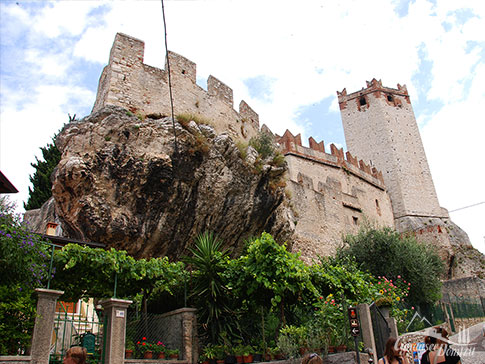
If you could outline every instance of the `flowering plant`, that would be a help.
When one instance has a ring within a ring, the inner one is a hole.
[[[412,285],[399,275],[398,275],[396,280],[389,279],[384,276],[379,276],[376,288],[378,290],[375,298],[376,304],[379,302],[383,305],[394,307],[400,302],[404,302],[409,293],[410,287]]]
[[[159,341],[157,343],[153,345],[153,351],[156,353],[166,353],[166,348],[163,342]]]
[[[142,354],[143,354],[148,351],[154,351],[154,349],[155,345],[146,341],[148,339],[145,337],[143,337],[142,340],[137,342],[136,347],[137,345],[137,350]]]

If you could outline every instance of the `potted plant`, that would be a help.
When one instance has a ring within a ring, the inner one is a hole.
[[[153,346],[153,350],[156,355],[157,358],[160,359],[165,359],[166,355],[166,348],[163,342],[159,341]]]
[[[243,358],[245,347],[243,344],[239,343],[238,345],[234,347],[234,353],[236,357],[236,360],[237,364],[242,364],[243,362]]]
[[[167,350],[166,351],[166,355],[167,355],[172,359],[178,359],[179,357],[180,352],[179,349],[169,349]]]
[[[129,340],[125,342],[125,358],[128,359],[132,358],[133,356],[134,351],[136,347],[135,346],[134,342],[131,340]]]
[[[243,362],[246,363],[252,363],[253,361],[253,357],[252,353],[254,349],[249,345],[248,345],[244,347],[243,358]]]
[[[207,345],[207,346],[203,348],[202,353],[210,363],[214,363],[216,358],[216,352],[214,346],[210,344]]]
[[[237,364],[237,360],[234,352],[234,348],[229,345],[224,345],[225,359],[225,364]]]
[[[225,354],[224,346],[222,345],[218,345],[214,346],[214,347],[216,363],[219,364],[224,364]]]
[[[376,305],[382,313],[384,317],[388,318],[390,315],[390,311],[392,307],[392,298],[388,296],[383,296],[375,300]]]
[[[151,359],[153,356],[153,344],[147,342],[147,338],[143,337],[141,341],[138,341],[136,345],[137,347],[137,351],[142,355],[144,359]]]
[[[199,363],[202,364],[209,364],[209,360],[205,354],[201,354],[199,357]]]
[[[254,362],[259,362],[263,361],[263,356],[265,343],[261,342],[259,344],[255,345],[253,345],[254,350],[253,359]]]

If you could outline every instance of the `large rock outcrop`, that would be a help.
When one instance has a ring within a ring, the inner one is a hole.
[[[81,120],[67,124],[57,137],[56,144],[63,156],[53,175],[53,196],[58,217],[65,235],[74,238],[99,242],[127,251],[137,257],[144,257],[166,255],[175,258],[185,254],[197,235],[206,230],[214,231],[234,251],[239,251],[245,238],[267,230],[279,240],[286,240],[292,233],[291,211],[284,206],[284,189],[277,181],[282,178],[286,168],[267,164],[257,158],[257,152],[249,146],[242,152],[228,134],[217,135],[211,126],[191,121],[172,124],[171,118],[152,116],[141,120],[121,107],[109,106]],[[174,129],[176,134],[176,151],[175,146]]]

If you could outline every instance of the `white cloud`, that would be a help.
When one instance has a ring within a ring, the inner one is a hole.
[[[302,108],[333,96],[330,112],[339,110],[335,92],[344,88],[351,92],[361,89],[373,77],[381,79],[386,86],[393,87],[398,83],[407,85],[413,102],[440,101],[445,106],[440,110],[426,110],[427,114],[417,115],[439,197],[443,207],[454,208],[468,203],[480,189],[478,184],[483,181],[477,156],[483,155],[483,143],[478,139],[485,134],[479,120],[484,99],[484,33],[485,2],[469,1],[438,1],[417,0],[410,2],[407,15],[401,17],[396,14],[392,3],[386,0],[333,2],[329,1],[215,1],[169,1],[165,3],[168,28],[168,43],[170,49],[196,62],[198,76],[204,78],[212,74],[233,89],[236,107],[242,98],[259,114],[261,123],[266,123],[273,131],[282,134],[287,127],[295,134],[311,135],[314,122],[303,124],[298,122],[297,113]],[[116,32],[122,32],[145,41],[145,63],[162,68],[165,54],[160,1],[124,1],[116,2],[86,1],[64,1],[48,3],[41,11],[25,10],[18,6],[5,7],[7,14],[17,22],[14,26],[2,27],[2,47],[5,37],[19,38],[19,31],[26,38],[24,58],[35,66],[30,72],[32,90],[2,86],[2,144],[1,149],[22,156],[22,163],[11,163],[9,158],[2,157],[2,171],[6,163],[20,173],[23,188],[33,157],[67,118],[67,112],[92,106],[96,89],[87,90],[79,81],[86,77],[75,77],[74,72],[81,74],[86,63],[102,65],[107,64],[110,49]],[[263,75],[273,81],[261,99],[249,91],[245,81]],[[11,135],[22,135],[28,147],[20,148],[12,141],[4,142],[7,131]],[[427,75],[420,57],[422,51],[432,66]],[[456,146],[468,146],[468,159]],[[456,186],[466,183],[463,194],[456,193]],[[464,16],[462,9],[472,8],[473,16]],[[33,121],[43,119],[42,128]],[[45,47],[55,43],[55,49]],[[475,221],[474,226],[484,225]]]

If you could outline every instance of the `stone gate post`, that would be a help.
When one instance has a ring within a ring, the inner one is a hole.
[[[106,345],[103,354],[105,360],[104,364],[120,364],[124,362],[125,349],[126,317],[127,308],[133,301],[113,298],[101,301],[100,303],[104,309],[104,315],[106,315],[108,319],[106,324],[105,333],[106,337],[105,339]]]
[[[49,364],[49,359],[50,349],[54,326],[55,312],[57,300],[64,292],[55,290],[39,288],[35,290],[38,294],[37,309],[37,315],[35,320],[35,324],[33,332],[31,352],[31,364]]]
[[[378,359],[376,350],[375,341],[372,322],[369,305],[367,304],[360,304],[356,307],[358,307],[361,329],[361,333],[365,348],[368,348],[372,350],[374,363],[377,363]]]

